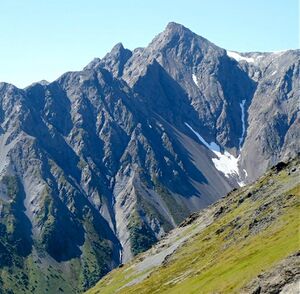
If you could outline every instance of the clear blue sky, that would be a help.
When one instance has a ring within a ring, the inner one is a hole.
[[[115,43],[121,42],[129,49],[145,46],[150,42],[155,35],[162,31],[168,22],[173,21],[183,24],[196,33],[205,37],[216,44],[224,48],[239,51],[275,51],[294,48],[299,48],[299,0],[293,0],[153,0],[147,1],[137,0],[0,0],[0,80],[12,83],[20,87],[24,87],[35,81],[43,79],[51,81],[66,71],[73,70],[79,70],[95,57],[101,57],[113,47]]]

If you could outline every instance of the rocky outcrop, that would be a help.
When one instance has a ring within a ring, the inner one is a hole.
[[[277,265],[269,271],[259,275],[257,278],[244,288],[244,293],[258,294],[269,293],[267,294],[275,293],[290,294],[299,292],[300,282],[300,253],[298,252],[283,260]]]

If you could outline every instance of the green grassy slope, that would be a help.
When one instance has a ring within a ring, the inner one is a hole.
[[[220,201],[199,214],[196,219],[174,231],[167,237],[149,251],[140,255],[130,263],[113,271],[105,277],[93,288],[86,293],[92,294],[97,293],[209,293],[245,293],[243,289],[246,285],[261,273],[269,270],[286,257],[300,249],[299,239],[300,191],[300,174],[299,159],[295,159],[280,171],[274,168],[255,183],[232,192]],[[162,262],[156,263],[158,256],[171,248],[177,240],[183,240],[172,254],[167,254]],[[200,224],[209,219],[213,220],[204,225]]]
[[[62,242],[62,237],[72,226],[64,220],[64,216],[55,205],[53,198],[49,196],[50,191],[46,189],[41,202],[44,207],[36,210],[37,218],[41,224],[40,232],[34,240],[32,234],[33,230],[30,221],[25,213],[24,200],[25,195],[17,178],[10,176],[5,176],[0,182],[0,188],[5,192],[0,199],[0,294],[55,293],[80,293],[94,285],[98,279],[107,273],[111,268],[112,245],[110,240],[102,238],[100,230],[101,226],[96,221],[89,207],[84,208],[85,214],[77,218],[84,228],[85,239],[81,246],[78,254],[65,260],[58,261],[51,257],[49,253],[59,255],[69,251],[70,247],[68,243]],[[79,230],[72,229],[71,233],[79,235]]]

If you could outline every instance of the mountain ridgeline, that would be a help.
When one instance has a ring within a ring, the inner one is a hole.
[[[127,262],[135,255],[150,248],[153,244],[192,213],[213,203],[232,189],[252,182],[278,161],[293,157],[300,152],[299,142],[300,136],[299,88],[300,49],[273,53],[239,53],[224,50],[179,24],[171,23],[148,46],[131,51],[118,44],[102,59],[95,59],[81,71],[66,73],[52,83],[36,83],[24,89],[0,82],[0,293],[76,293],[90,288],[104,275],[121,263]]]

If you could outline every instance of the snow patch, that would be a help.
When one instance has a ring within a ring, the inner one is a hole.
[[[220,148],[216,143],[212,142],[209,145],[202,136],[192,128],[189,124],[185,122],[185,124],[198,138],[207,148],[211,150],[215,153],[216,152],[220,152]]]
[[[226,177],[228,177],[235,174],[238,176],[239,176],[238,165],[239,158],[237,158],[230,154],[229,152],[225,151],[224,154],[220,153],[214,153],[219,157],[217,158],[213,158],[212,160],[216,168],[220,171],[224,173]]]
[[[255,59],[254,61],[254,58],[250,58],[242,56],[236,52],[231,51],[227,51],[227,55],[232,58],[239,62],[243,60],[250,63],[254,63]]]
[[[277,70],[276,70],[272,72],[271,76],[275,75],[277,72]]]
[[[212,158],[212,160],[217,170],[221,171],[226,177],[235,176],[240,177],[238,164],[240,157],[235,157],[225,150],[222,154],[220,146],[215,143],[216,142],[207,143],[204,138],[187,123],[185,121],[185,124],[197,137],[201,142],[217,156],[217,158]],[[237,183],[241,186],[245,184],[241,181]]]
[[[240,149],[244,138],[246,128],[245,127],[245,104],[246,100],[242,100],[242,102],[240,104],[241,112],[242,128],[242,134],[240,138],[239,139],[239,143]]]
[[[192,78],[197,87],[199,88],[198,82],[197,78],[195,74],[192,74]]]

